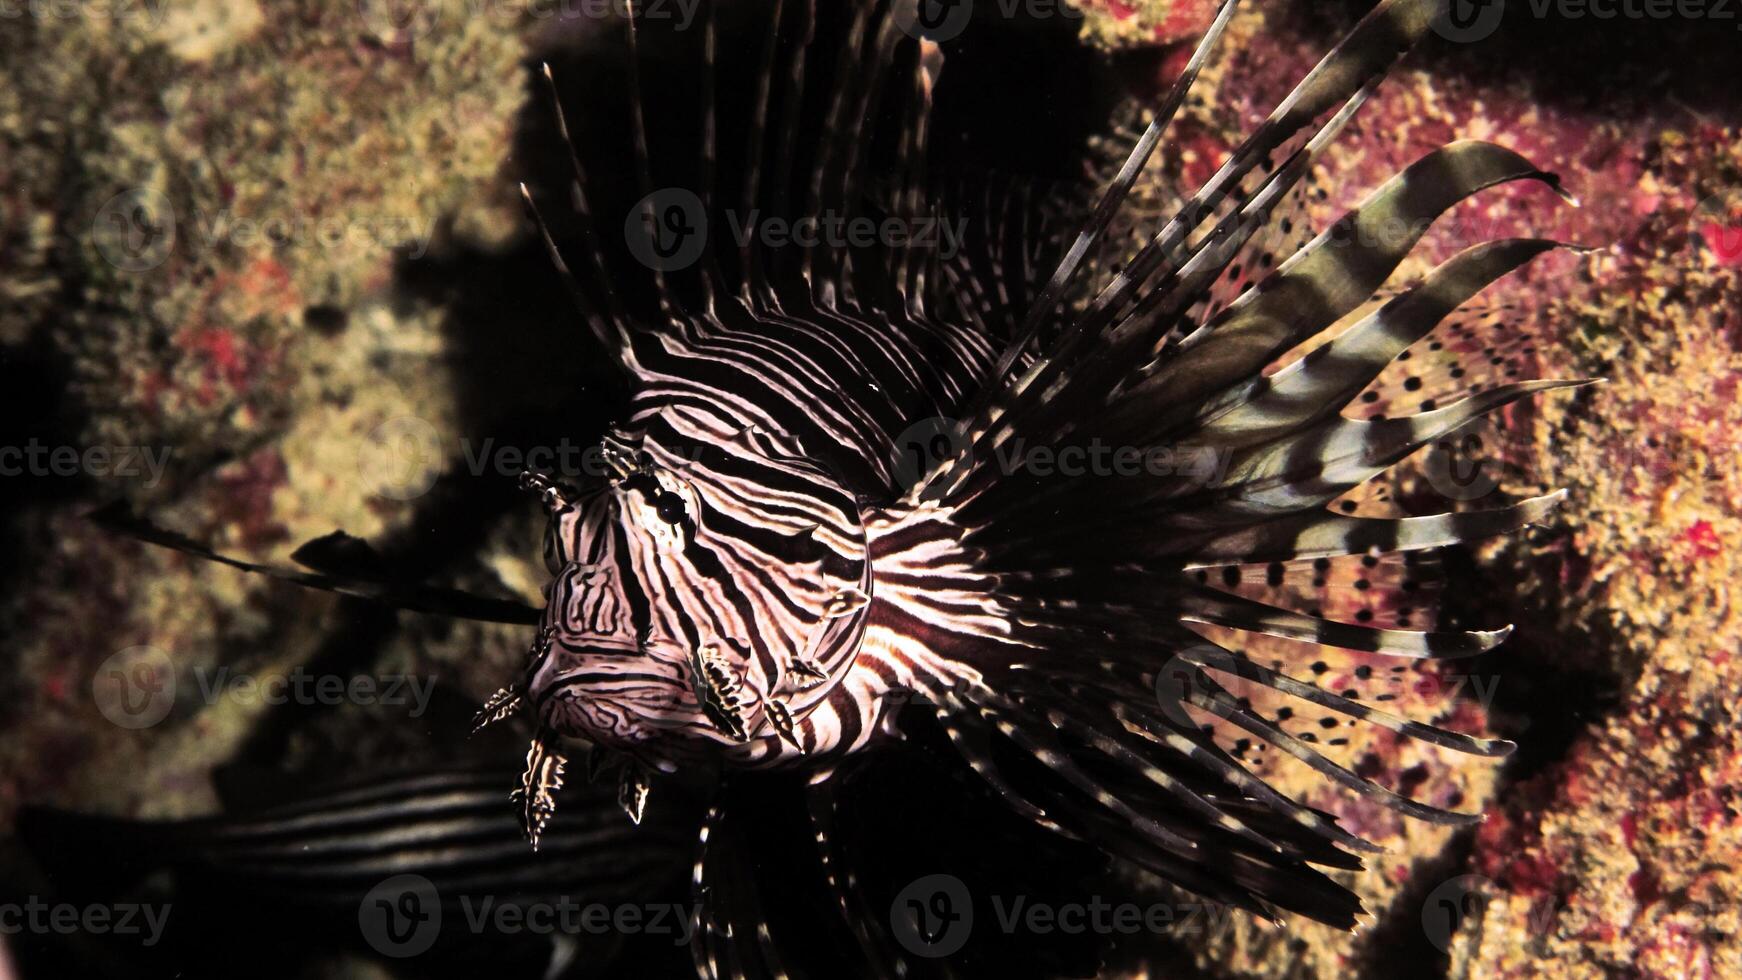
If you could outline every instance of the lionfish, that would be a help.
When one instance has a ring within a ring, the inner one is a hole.
[[[409,608],[537,625],[523,676],[488,699],[477,725],[524,715],[535,731],[513,803],[535,848],[557,807],[573,738],[591,744],[590,769],[616,769],[620,805],[638,822],[671,774],[716,770],[725,786],[752,770],[800,771],[825,891],[880,973],[917,969],[891,949],[833,830],[844,769],[902,738],[906,706],[936,718],[967,779],[1029,822],[1216,901],[1271,918],[1281,909],[1347,929],[1361,904],[1319,868],[1355,869],[1372,844],[1254,775],[1220,735],[1233,730],[1388,808],[1438,824],[1478,820],[1405,797],[1328,758],[1314,738],[1233,693],[1238,680],[1339,718],[1478,756],[1502,757],[1512,745],[1421,724],[1261,662],[1205,629],[1413,661],[1478,655],[1509,631],[1414,631],[1406,618],[1350,623],[1255,596],[1240,583],[1297,584],[1339,559],[1395,571],[1428,550],[1516,531],[1545,518],[1565,492],[1491,509],[1406,517],[1367,516],[1333,504],[1423,447],[1527,395],[1583,382],[1512,380],[1478,372],[1430,411],[1351,418],[1343,412],[1387,367],[1489,284],[1556,246],[1529,238],[1471,246],[1379,304],[1386,282],[1437,216],[1480,190],[1517,181],[1559,182],[1516,153],[1485,141],[1454,142],[1419,159],[1278,263],[1260,262],[1292,197],[1389,68],[1444,16],[1432,0],[1384,0],[1359,22],[1133,256],[1109,256],[1129,194],[1235,12],[1228,0],[1073,235],[981,212],[959,248],[921,234],[852,240],[725,234],[733,223],[863,218],[907,228],[968,213],[928,175],[929,118],[946,51],[911,0],[842,5],[776,0],[755,45],[721,45],[724,4],[673,48],[698,60],[681,69],[662,51],[660,81],[682,88],[688,112],[648,113],[650,17],[630,13],[619,35],[628,67],[593,88],[623,92],[627,163],[601,168],[571,128],[552,68],[541,72],[567,153],[568,231],[555,230],[522,184],[539,239],[572,289],[589,334],[632,389],[628,410],[598,447],[608,472],[588,486],[533,472],[521,478],[547,513],[545,608],[333,574],[321,553],[359,543],[335,538],[298,554],[312,572],[229,563]],[[708,809],[693,875],[710,911],[693,953],[704,976],[787,975],[729,793]],[[1020,464],[1028,448],[1202,446],[1217,456],[1215,471],[1067,477]],[[189,541],[135,521],[132,533],[216,558]],[[688,126],[688,154],[661,152],[658,137]],[[612,181],[641,200],[615,210],[600,206]],[[1274,365],[1348,318],[1354,323],[1276,369]]]

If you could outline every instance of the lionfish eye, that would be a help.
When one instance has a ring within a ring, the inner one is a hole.
[[[659,494],[655,499],[655,510],[658,517],[667,524],[675,525],[680,523],[687,517],[687,511],[683,499],[678,494],[668,491]]]

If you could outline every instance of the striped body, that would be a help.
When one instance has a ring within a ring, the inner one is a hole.
[[[964,397],[959,381],[985,372],[993,351],[974,330],[911,319],[901,335],[838,311],[824,326],[797,320],[761,319],[757,331],[732,343],[712,341],[700,330],[669,335],[635,354],[648,386],[636,397],[627,424],[606,439],[604,455],[622,463],[612,481],[553,512],[545,552],[555,579],[548,591],[544,637],[526,689],[541,721],[556,731],[626,751],[648,765],[670,771],[685,757],[717,756],[737,765],[764,766],[823,759],[867,745],[896,694],[913,691],[914,661],[884,615],[912,585],[891,577],[902,563],[880,540],[893,523],[869,502],[890,499],[896,486],[894,434],[915,404],[949,405]],[[691,667],[694,651],[706,649],[740,702],[744,738],[709,720]],[[784,735],[768,714],[771,700],[788,711],[792,727]]]

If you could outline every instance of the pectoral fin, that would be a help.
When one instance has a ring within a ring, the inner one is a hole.
[[[552,748],[547,740],[555,737],[549,733],[541,732],[531,743],[527,756],[526,768],[521,777],[521,786],[511,793],[511,799],[518,805],[523,832],[535,851],[538,846],[540,837],[556,809],[555,793],[562,788],[567,758]]]
[[[626,760],[619,775],[618,792],[618,802],[633,823],[639,825],[643,817],[650,792],[650,778],[646,768],[634,760]]]
[[[499,689],[487,699],[483,706],[474,716],[470,732],[474,735],[485,728],[502,720],[518,712],[522,704],[522,698],[517,688],[512,685]]]
[[[716,729],[736,742],[744,742],[749,739],[745,717],[747,700],[739,675],[729,661],[715,646],[704,645],[692,652],[690,659],[692,690],[705,716]]]
[[[764,708],[768,719],[780,737],[804,753],[809,752],[797,735],[795,722],[790,710],[785,703],[773,698],[765,700]]]

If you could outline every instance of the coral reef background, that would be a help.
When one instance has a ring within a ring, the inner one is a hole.
[[[82,517],[97,504],[122,499],[221,549],[284,563],[297,544],[341,527],[454,584],[538,600],[537,530],[503,450],[590,444],[612,397],[551,312],[567,301],[524,223],[513,185],[532,168],[523,120],[541,110],[528,67],[557,41],[542,4],[331,0],[146,0],[7,6],[0,35],[0,389],[12,394],[0,441],[39,461],[1,479],[0,828],[27,802],[158,819],[213,811],[212,767],[254,757],[298,773],[414,758],[440,712],[345,705],[291,722],[257,696],[177,697],[160,722],[134,731],[110,722],[97,680],[114,663],[168,663],[184,692],[219,669],[256,677],[298,669],[436,678],[455,701],[479,699],[513,670],[526,639],[516,629],[379,614],[103,534]],[[1373,913],[1372,927],[1348,936],[1293,921],[1280,929],[1227,917],[1200,934],[1163,935],[1152,975],[1259,976],[1742,976],[1742,808],[1733,785],[1742,773],[1742,626],[1731,598],[1742,560],[1742,474],[1732,460],[1742,416],[1742,102],[1733,89],[1742,22],[1714,15],[1602,18],[1514,2],[1483,36],[1449,30],[1389,81],[1323,163],[1307,210],[1318,228],[1405,163],[1456,136],[1496,140],[1560,174],[1581,208],[1529,190],[1485,194],[1441,221],[1408,272],[1497,233],[1541,235],[1591,246],[1509,277],[1485,297],[1509,344],[1528,346],[1542,377],[1605,376],[1608,385],[1510,417],[1500,493],[1571,487],[1554,526],[1467,558],[1475,587],[1446,597],[1449,611],[1478,625],[1519,624],[1507,645],[1457,675],[1422,674],[1411,688],[1444,718],[1519,741],[1521,753],[1502,767],[1461,762],[1409,744],[1367,746],[1370,773],[1489,814],[1475,834],[1412,825],[1300,777],[1287,786],[1392,849],[1355,882]],[[1250,1],[1138,194],[1161,205],[1177,187],[1201,179],[1368,5],[1362,2]],[[1215,5],[1207,0],[1081,0],[971,58],[1032,57],[1031,33],[1107,54],[1126,95],[1139,100],[1169,80]],[[335,958],[320,975],[369,975],[363,960]],[[402,729],[364,722],[369,711],[407,713]],[[1057,99],[1040,113],[1100,112]]]

